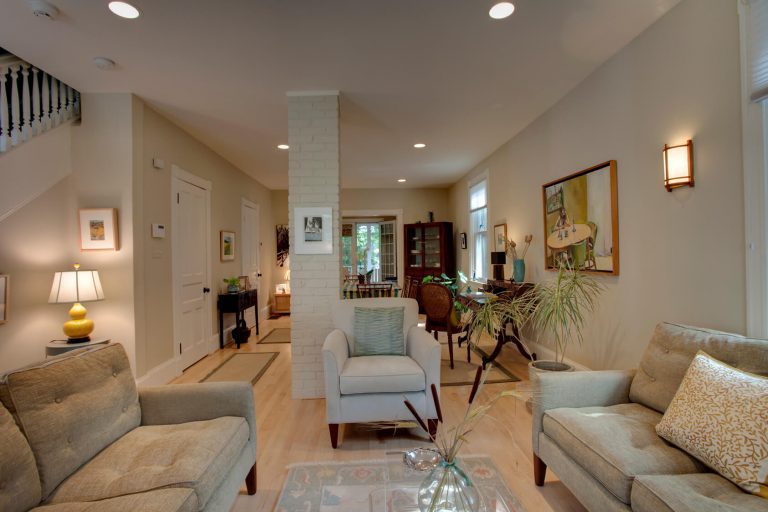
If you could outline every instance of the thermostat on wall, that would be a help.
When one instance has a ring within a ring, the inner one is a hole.
[[[165,225],[163,224],[152,224],[152,237],[155,238],[165,238]]]

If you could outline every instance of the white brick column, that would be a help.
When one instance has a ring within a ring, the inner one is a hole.
[[[323,372],[321,350],[325,338],[332,329],[331,303],[340,298],[341,267],[339,218],[340,214],[339,121],[339,91],[288,92],[289,204],[291,290],[292,397],[297,398],[316,398],[324,396]],[[294,226],[294,211],[295,207],[333,207],[333,255],[295,255],[295,240],[298,235]]]

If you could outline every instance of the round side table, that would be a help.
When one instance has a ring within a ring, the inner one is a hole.
[[[108,338],[94,338],[89,341],[77,343],[70,343],[65,340],[51,340],[46,346],[46,357],[57,356],[76,349],[109,343],[112,340]]]

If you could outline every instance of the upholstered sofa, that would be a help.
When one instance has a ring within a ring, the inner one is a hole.
[[[0,511],[9,512],[32,510],[44,512],[103,512],[228,511],[245,478],[249,494],[256,493],[256,429],[252,388],[246,383],[222,383],[173,385],[137,390],[124,349],[119,343],[77,350],[35,365],[9,372],[0,378]]]
[[[710,471],[698,460],[659,437],[654,430],[673,398],[691,362],[699,349],[732,366],[754,374],[768,375],[768,340],[751,339],[732,334],[668,323],[658,325],[637,370],[539,374],[538,388],[533,401],[533,431],[534,475],[537,485],[543,485],[548,466],[588,510],[598,512],[626,511],[643,512],[705,512],[768,511],[768,500],[746,493],[724,478]]]

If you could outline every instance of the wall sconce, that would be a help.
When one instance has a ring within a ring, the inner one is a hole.
[[[689,139],[686,144],[674,146],[669,146],[665,144],[663,152],[664,170],[664,185],[670,193],[672,189],[684,186],[694,187],[693,156],[693,149],[692,140]]]

